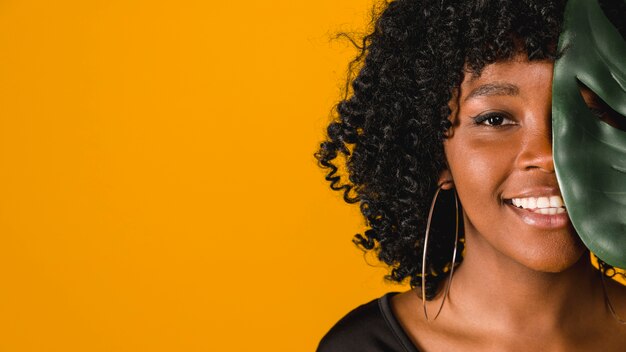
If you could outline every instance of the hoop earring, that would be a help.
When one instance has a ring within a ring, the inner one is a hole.
[[[430,321],[427,311],[426,304],[426,277],[425,273],[426,269],[426,256],[430,230],[431,222],[434,209],[438,195],[442,188],[443,187],[439,186],[433,198],[429,212],[427,223],[423,248],[421,279],[421,289],[422,293],[421,298],[425,317],[427,321]],[[457,252],[459,219],[458,208],[458,198],[456,192],[454,190],[456,215],[455,236],[455,240],[449,277],[448,279],[448,283],[445,290],[442,302],[435,316],[432,320],[434,321],[439,315],[443,307],[450,288],[453,276]]]
[[[616,312],[609,298],[608,293],[606,289],[605,278],[605,270],[606,270],[602,264],[600,264],[600,269],[601,281],[604,295],[605,303],[606,305],[613,317],[619,324],[626,325],[626,321],[620,318],[620,317]]]

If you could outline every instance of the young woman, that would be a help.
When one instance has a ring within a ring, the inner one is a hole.
[[[561,53],[556,49],[563,22],[564,1],[515,0],[443,1],[396,0],[388,3],[376,19],[374,31],[364,38],[361,54],[357,59],[358,74],[351,82],[352,89],[338,105],[338,118],[328,126],[328,137],[316,155],[321,166],[328,168],[331,188],[343,191],[346,202],[358,202],[369,226],[363,235],[356,235],[354,242],[365,250],[374,250],[380,259],[392,267],[389,279],[399,282],[409,280],[413,289],[403,293],[391,293],[351,311],[321,341],[318,352],[363,351],[626,351],[626,326],[620,323],[617,313],[626,314],[626,288],[611,280],[605,280],[589,261],[589,253],[571,224],[559,190],[552,155],[552,83],[555,60]],[[600,1],[608,17],[624,22],[624,1]],[[348,181],[339,177],[337,171],[345,165]],[[586,103],[594,99],[593,92],[582,91]],[[346,165],[338,164],[337,155],[345,155]],[[607,296],[613,305],[607,309]]]

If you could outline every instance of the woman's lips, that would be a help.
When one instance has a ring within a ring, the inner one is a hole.
[[[567,226],[570,222],[567,212],[563,212],[552,214],[543,214],[537,211],[537,209],[526,209],[517,207],[509,202],[505,202],[506,206],[510,208],[523,222],[531,226],[546,230],[562,228]]]

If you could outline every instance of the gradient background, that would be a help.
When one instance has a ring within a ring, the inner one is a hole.
[[[346,41],[332,41],[336,32],[366,30],[372,0],[261,1],[119,0],[59,1],[3,0],[0,9],[0,351],[313,351],[322,335],[347,311],[388,291],[404,289],[383,283],[384,267],[370,268],[350,239],[364,227],[356,206],[345,205],[337,192],[330,191],[312,155],[320,142],[334,102],[340,97],[349,59],[356,53]]]
[[[382,281],[387,269],[352,246],[351,237],[365,226],[356,207],[344,204],[339,193],[330,191],[312,155],[321,140],[334,103],[340,98],[348,62],[356,52],[347,42],[331,40],[338,31],[359,32],[367,28],[372,0],[262,1],[223,2],[180,0],[173,2],[153,0],[23,1],[3,0],[0,9],[0,351],[313,351],[322,335],[347,311],[384,293],[407,288]]]

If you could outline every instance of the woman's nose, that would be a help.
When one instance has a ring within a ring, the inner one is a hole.
[[[537,169],[546,172],[554,173],[554,167],[552,151],[552,137],[551,114],[551,109],[541,113],[540,118],[534,119],[535,123],[528,123],[525,127],[524,135],[521,141],[521,148],[517,158],[517,164],[520,169],[527,170]]]

